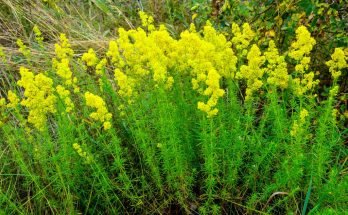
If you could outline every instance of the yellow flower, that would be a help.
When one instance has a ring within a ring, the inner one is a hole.
[[[334,97],[338,94],[339,90],[339,86],[337,85],[333,87],[330,91],[330,97]]]
[[[53,90],[52,86],[53,84],[53,80],[41,73],[37,75],[35,75],[26,68],[20,66],[21,79],[16,83],[20,86],[24,88],[24,96],[27,98],[22,100],[21,104],[29,109],[28,122],[34,125],[34,127],[40,130],[44,130],[46,124],[47,118],[47,113],[56,113],[55,103],[56,105],[56,98],[53,94]]]
[[[300,119],[303,123],[304,122],[306,117],[309,115],[307,110],[306,109],[302,109],[300,113]]]
[[[55,44],[55,52],[58,59],[63,59],[65,58],[72,57],[74,53],[68,40],[65,34],[60,34],[60,44]]]
[[[35,39],[39,45],[39,46],[44,47],[43,43],[44,37],[43,39],[42,34],[40,30],[37,25],[34,25],[33,30],[35,35]]]
[[[216,106],[219,98],[223,96],[225,92],[222,88],[221,90],[220,87],[219,81],[221,77],[214,69],[210,69],[208,73],[207,79],[205,82],[208,87],[203,91],[204,95],[209,96],[211,96],[210,97],[206,104],[202,102],[198,102],[198,109],[202,111],[207,113],[208,118],[217,115],[218,111],[218,109],[214,107]]]
[[[110,41],[109,44],[109,48],[107,53],[105,54],[109,57],[111,57],[111,62],[114,63],[118,63],[119,59],[120,61],[120,56],[118,46],[116,42],[117,41]]]
[[[21,39],[17,39],[17,42],[16,42],[19,47],[19,50],[23,55],[25,57],[28,59],[30,58],[30,54],[31,54],[30,50],[28,49],[26,45],[24,45],[23,41]]]
[[[297,61],[297,65],[295,67],[295,71],[297,71],[296,77],[292,80],[293,87],[296,95],[301,96],[315,87],[319,82],[319,80],[314,80],[314,73],[312,72],[306,73],[309,67],[310,59],[309,55],[312,49],[316,42],[311,36],[306,27],[300,26],[296,31],[296,41],[292,43],[289,53],[289,57]]]
[[[92,48],[90,48],[87,53],[84,53],[82,57],[82,61],[85,61],[87,65],[91,67],[96,65],[98,61],[98,59],[96,55],[96,54]]]
[[[247,56],[248,61],[248,65],[242,65],[239,72],[238,72],[236,77],[246,79],[247,83],[246,95],[245,100],[249,100],[254,92],[261,88],[263,84],[262,80],[261,80],[264,74],[265,69],[261,68],[265,61],[265,56],[262,56],[260,49],[254,44],[251,48]]]
[[[92,162],[93,161],[93,157],[90,155],[85,151],[83,151],[82,146],[77,143],[73,143],[73,147],[80,157],[84,158],[86,163],[88,164]]]
[[[329,66],[329,70],[334,80],[337,80],[341,75],[341,70],[347,67],[348,67],[347,60],[346,62],[347,57],[346,57],[344,52],[342,48],[335,48],[335,50],[334,52],[331,56],[331,60],[327,61],[325,65]]]
[[[123,97],[128,98],[132,97],[133,93],[134,83],[135,85],[135,81],[134,79],[129,77],[119,69],[115,69],[115,80],[116,80],[119,87],[118,94]]]
[[[96,111],[91,113],[90,116],[94,120],[102,122],[105,130],[107,130],[111,128],[111,123],[110,121],[112,117],[112,114],[108,112],[106,105],[103,99],[100,97],[89,92],[86,92],[85,95],[86,105],[90,107],[92,107],[96,109]]]
[[[301,61],[303,57],[309,54],[310,54],[311,51],[316,42],[314,38],[313,39],[305,26],[300,26],[296,31],[296,38],[297,40],[293,43],[291,45],[291,49],[289,53],[289,56],[297,61]],[[310,63],[309,62],[307,58],[306,62],[302,62],[302,64]]]
[[[242,56],[246,54],[245,50],[247,49],[251,41],[254,39],[255,35],[250,26],[248,23],[244,23],[242,27],[244,29],[241,31],[239,26],[235,23],[232,23],[232,32],[234,36],[233,37],[231,41],[238,51]]]
[[[5,98],[1,98],[0,101],[0,107],[1,107],[6,105],[6,101]]]
[[[139,11],[139,15],[142,22],[142,26],[148,28],[149,31],[151,31],[155,30],[155,28],[153,24],[154,20],[152,16],[148,16],[145,12],[141,11]]]
[[[104,58],[103,59],[99,61],[99,62],[96,66],[96,73],[97,75],[101,75],[103,74],[103,70],[107,63],[107,60],[108,59]]]
[[[284,56],[280,56],[278,51],[273,40],[270,40],[268,49],[264,54],[268,63],[266,71],[267,71],[268,75],[267,82],[272,85],[277,86],[278,86],[282,89],[284,89],[288,87],[289,77],[287,70],[287,64]]]
[[[66,85],[72,85],[72,72],[70,69],[69,63],[69,59],[67,58],[62,58],[60,62],[55,59],[53,59],[53,66],[56,71],[57,75],[59,76],[64,80]]]
[[[10,102],[7,105],[8,108],[16,108],[18,105],[20,100],[16,94],[10,90],[9,92],[8,90],[8,98]]]

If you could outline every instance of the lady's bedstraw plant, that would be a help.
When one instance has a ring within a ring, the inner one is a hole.
[[[175,212],[213,214],[240,212],[245,213],[289,214],[298,212],[307,200],[309,213],[327,214],[327,208],[339,213],[345,211],[345,193],[341,191],[348,186],[344,163],[347,152],[343,138],[345,134],[338,129],[336,105],[342,79],[348,66],[344,48],[337,48],[326,63],[332,76],[333,84],[326,100],[324,94],[318,100],[313,99],[317,83],[310,66],[310,54],[316,42],[304,25],[296,29],[296,39],[288,50],[278,50],[276,42],[268,38],[258,42],[259,32],[254,32],[246,22],[240,27],[233,22],[231,38],[217,31],[209,20],[200,30],[193,24],[175,38],[165,25],[156,26],[153,17],[140,11],[141,27],[128,30],[118,28],[118,38],[109,41],[107,53],[89,48],[86,53],[75,53],[65,33],[61,35],[54,47],[55,55],[44,64],[52,64],[52,69],[44,73],[34,67],[38,65],[32,58],[29,67],[21,66],[19,70],[20,76],[11,74],[12,66],[5,61],[7,57],[0,47],[0,61],[6,65],[0,68],[0,82],[6,86],[0,89],[0,137],[0,151],[7,155],[0,154],[1,171],[0,178],[0,210],[7,214],[20,213],[30,214],[45,211],[52,214],[69,213],[94,213],[101,210],[111,214],[126,213],[134,214]],[[36,43],[28,43],[43,47],[43,36],[36,25],[33,29]],[[30,49],[19,39],[20,56],[31,59]],[[309,200],[305,196],[309,189],[311,193]],[[91,165],[80,165],[84,162]]]

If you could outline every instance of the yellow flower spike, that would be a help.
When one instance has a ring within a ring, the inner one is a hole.
[[[98,59],[96,55],[96,54],[92,48],[90,48],[87,53],[84,53],[82,57],[82,61],[86,62],[87,66],[91,67],[96,65],[98,61]]]
[[[224,90],[220,89],[220,86],[219,81],[221,77],[217,72],[216,70],[212,69],[208,72],[207,78],[205,82],[208,87],[204,90],[204,95],[209,96],[211,96],[210,97],[207,103],[202,102],[198,102],[197,108],[202,111],[207,113],[207,117],[209,118],[214,116],[218,114],[218,109],[214,107],[218,104],[217,103],[218,99],[224,95]]]
[[[248,23],[244,23],[242,27],[243,30],[241,31],[239,26],[235,23],[232,23],[232,32],[234,36],[233,37],[231,41],[238,51],[241,51],[242,56],[246,54],[246,53],[244,50],[249,46],[250,42],[254,39],[255,35],[250,26]]]
[[[192,23],[198,16],[198,14],[196,13],[194,13],[191,18],[192,19]]]
[[[37,25],[34,25],[33,30],[35,35],[35,39],[39,45],[40,47],[44,47],[43,42],[44,39],[40,30]]]
[[[307,110],[306,109],[302,109],[300,113],[300,118],[303,123],[305,119],[305,118],[309,115]]]
[[[289,77],[287,70],[287,64],[284,56],[280,56],[278,50],[275,45],[275,43],[272,39],[269,43],[269,46],[267,50],[264,54],[265,58],[268,63],[266,71],[268,75],[267,82],[268,84],[276,86],[282,88],[280,89],[284,89],[288,87]]]
[[[338,87],[337,85],[333,87],[330,91],[330,97],[332,97],[332,98],[336,96],[338,94],[339,90],[339,85]]]
[[[85,151],[83,151],[83,150],[79,144],[77,143],[73,143],[73,147],[74,149],[81,158],[85,159],[85,161],[88,165],[91,161],[92,162],[93,159],[91,155],[90,155]]]
[[[108,59],[104,58],[103,59],[99,61],[99,62],[96,66],[96,73],[97,75],[101,75],[103,74],[103,70],[107,63],[107,60]]]
[[[26,98],[22,100],[21,105],[26,106],[29,110],[28,122],[32,124],[39,130],[44,130],[47,119],[46,113],[47,114],[56,112],[55,104],[56,106],[56,98],[53,93],[54,90],[53,85],[53,80],[41,73],[37,75],[35,75],[26,68],[20,67],[21,80],[17,81],[18,86],[24,87],[24,95]]]
[[[130,98],[132,96],[133,92],[133,88],[135,83],[134,79],[133,79],[129,77],[119,69],[115,69],[115,79],[120,89],[118,91],[119,95],[126,98]]]
[[[289,56],[297,61],[301,61],[302,60],[304,56],[309,55],[313,47],[316,43],[315,39],[311,37],[310,33],[309,32],[305,26],[300,26],[296,31],[296,38],[297,40],[293,43],[291,44],[291,48],[289,54]]]
[[[155,29],[155,28],[153,24],[154,20],[153,17],[148,15],[144,12],[143,11],[139,11],[139,16],[142,22],[142,26],[146,28],[150,31],[154,31]]]
[[[326,64],[329,68],[329,70],[334,80],[337,80],[341,75],[341,70],[348,67],[347,61],[348,57],[346,57],[344,52],[342,48],[335,48],[335,50],[333,54],[331,56],[331,60],[327,61]]]
[[[7,105],[8,108],[16,108],[18,105],[20,101],[20,100],[16,94],[10,90],[7,95],[10,102]]]
[[[23,41],[21,39],[17,39],[17,42],[16,42],[19,48],[19,50],[23,55],[25,58],[29,59],[31,54],[30,50],[28,49],[26,45],[24,45]]]
[[[120,57],[118,46],[116,42],[117,41],[110,41],[109,44],[109,48],[106,54],[108,56],[106,57],[111,57],[111,62],[113,63],[117,63],[119,61]]]
[[[5,98],[1,98],[0,101],[0,107],[1,107],[6,105],[6,101]]]
[[[314,80],[314,72],[305,73],[309,69],[310,57],[308,56],[316,43],[315,39],[311,37],[310,33],[304,26],[300,26],[296,31],[296,41],[292,43],[289,53],[289,57],[297,61],[297,66],[296,64],[295,69],[297,77],[293,79],[293,88],[296,95],[301,96],[307,92],[313,89],[319,82],[319,80]]]
[[[247,83],[246,96],[245,100],[249,100],[252,96],[253,92],[257,91],[258,90],[262,87],[263,83],[261,80],[264,74],[265,70],[265,69],[261,68],[261,67],[264,63],[266,59],[262,54],[260,50],[257,45],[254,44],[251,48],[247,56],[248,61],[248,65],[242,65],[239,72],[237,73],[236,77],[242,79],[246,79]]]
[[[72,57],[74,54],[73,49],[72,51],[71,46],[65,34],[60,34],[60,44],[55,44],[55,51],[57,58],[61,60],[62,59]]]
[[[92,107],[96,109],[96,111],[91,113],[90,116],[90,117],[96,121],[98,121],[102,122],[105,130],[107,130],[111,128],[111,123],[110,121],[112,117],[112,114],[108,112],[106,105],[103,99],[100,97],[89,92],[86,92],[85,95],[86,105],[90,107]]]

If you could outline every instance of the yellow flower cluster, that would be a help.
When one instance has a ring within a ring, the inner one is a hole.
[[[99,61],[99,62],[96,66],[96,74],[100,76],[101,75],[103,74],[103,70],[105,67],[107,63],[107,59],[105,58],[103,58],[103,59]]]
[[[314,80],[314,72],[304,73],[308,70],[310,61],[310,57],[308,56],[316,42],[311,36],[306,27],[300,26],[296,31],[296,41],[292,43],[291,48],[289,53],[289,57],[290,57],[297,61],[297,65],[295,66],[295,70],[300,77],[296,77],[293,81],[295,93],[299,96],[301,96],[307,92],[315,87],[319,82],[319,80]]]
[[[96,108],[96,111],[91,113],[89,116],[94,120],[102,122],[103,124],[104,129],[107,130],[111,128],[111,123],[110,121],[112,117],[112,114],[108,112],[106,105],[103,99],[100,97],[89,92],[86,92],[85,95],[86,105],[90,107]]]
[[[219,98],[224,95],[224,91],[220,87],[219,81],[221,77],[230,78],[234,77],[236,69],[237,58],[234,54],[231,47],[232,44],[226,40],[225,36],[216,32],[216,31],[208,21],[203,31],[203,37],[193,28],[189,31],[181,32],[180,39],[171,43],[171,51],[169,55],[172,63],[171,66],[177,71],[184,74],[187,74],[192,77],[192,85],[193,89],[206,96],[210,96],[207,103],[202,102],[198,102],[198,109],[199,109],[207,113],[208,117],[212,117],[218,113],[218,109],[215,107]]]
[[[84,151],[83,150],[81,147],[82,146],[77,143],[75,143],[74,142],[73,147],[76,151],[80,157],[84,158],[87,164],[91,163],[93,161],[93,157],[86,152]]]
[[[154,20],[152,16],[148,16],[145,12],[141,11],[139,13],[140,18],[142,22],[142,26],[148,28],[149,31],[151,31],[155,30],[155,26],[153,24]]]
[[[117,67],[115,70],[115,80],[117,81],[119,88],[118,92],[120,96],[130,99],[132,97],[133,93],[133,89],[135,84],[135,80],[133,78],[129,77],[119,69]]]
[[[24,88],[24,95],[26,98],[21,101],[21,105],[26,106],[29,110],[28,122],[34,125],[34,127],[40,130],[44,130],[47,119],[46,114],[51,113],[56,113],[55,103],[56,105],[56,98],[53,93],[53,89],[52,87],[53,83],[52,79],[46,76],[42,73],[35,75],[26,68],[22,67],[20,69],[21,79],[16,83],[20,86]]]
[[[24,45],[23,41],[21,39],[17,39],[17,42],[16,42],[19,48],[19,50],[23,55],[25,57],[28,59],[30,58],[31,53],[29,49],[28,49],[26,45]]]
[[[348,67],[347,60],[346,62],[347,57],[346,57],[344,52],[343,49],[339,48],[335,48],[335,50],[334,52],[331,56],[331,60],[327,61],[325,65],[329,66],[329,70],[332,76],[335,81],[341,76],[341,70],[347,67]]]
[[[214,45],[214,56],[211,60],[214,66],[219,72],[220,75],[226,78],[233,78],[237,69],[236,67],[237,59],[231,47],[232,43],[228,41],[227,41],[226,37],[222,34],[217,33],[209,21],[208,20],[205,26],[204,25],[203,34],[204,35],[203,40],[204,40]]]
[[[119,38],[115,41],[110,42],[107,56],[111,57],[111,61],[116,68],[115,71],[115,77],[118,87],[118,94],[125,99],[126,103],[132,103],[133,99],[137,97],[138,88],[148,85],[143,81],[146,80],[145,76],[152,75],[152,79],[155,83],[155,86],[162,86],[168,89],[170,89],[174,81],[173,77],[168,74],[168,69],[170,62],[169,58],[164,54],[168,52],[168,47],[172,39],[169,35],[164,26],[161,26],[159,30],[148,33],[140,28],[133,30],[126,31],[120,27],[119,32]]]
[[[69,42],[65,34],[60,34],[60,44],[55,44],[55,52],[58,59],[63,59],[71,57],[74,55],[74,51],[73,51]]]
[[[120,59],[120,55],[117,43],[116,41],[110,41],[109,44],[109,48],[106,54],[108,56],[106,57],[111,57],[111,62],[115,64],[118,64],[119,67],[123,67],[124,65],[124,64],[121,58]]]
[[[55,60],[57,59],[53,59],[53,68],[57,69],[56,70],[57,75],[61,77],[65,82],[65,85],[72,85],[72,72],[69,66],[69,60],[68,58],[64,58],[60,61]]]
[[[314,74],[313,72],[309,72],[311,73],[304,74],[302,79],[298,78],[294,78],[292,81],[292,82],[294,86],[294,90],[296,95],[301,96],[312,89],[317,85],[319,84],[319,80],[314,80]]]
[[[241,56],[245,56],[247,53],[247,49],[251,41],[254,39],[255,35],[250,26],[248,23],[244,23],[242,27],[242,32],[238,24],[234,23],[232,23],[232,32],[234,36],[231,41],[233,45],[234,45],[238,52]]]
[[[254,92],[261,88],[263,84],[262,80],[261,80],[264,74],[265,70],[265,69],[260,67],[265,63],[265,56],[262,56],[261,52],[257,45],[254,44],[251,48],[247,56],[248,61],[248,65],[243,65],[240,67],[240,71],[238,72],[236,77],[246,79],[247,83],[246,95],[245,99],[246,101],[250,99],[253,93]]]
[[[300,112],[299,118],[300,116],[299,120],[294,120],[294,122],[291,130],[290,133],[291,136],[295,136],[300,132],[301,128],[305,122],[306,119],[309,115],[308,111],[306,109],[302,109]]]
[[[16,108],[18,105],[20,101],[20,100],[16,94],[12,91],[10,90],[7,95],[9,102],[7,105],[8,108]]]
[[[172,38],[164,25],[160,25],[158,29],[154,27],[152,17],[140,11],[140,15],[144,28],[148,27],[148,32],[140,28],[127,31],[121,28],[119,30],[119,38],[115,41],[109,42],[109,49],[106,55],[110,58],[115,68],[115,78],[118,88],[118,94],[125,99],[126,102],[131,103],[137,96],[139,91],[150,86],[148,81],[151,75],[155,87],[162,87],[170,91],[175,81],[172,72],[176,72],[179,77],[188,75],[192,80],[192,84],[193,88],[203,95],[208,96],[210,100],[206,103],[202,102],[199,103],[199,109],[204,110],[211,116],[216,114],[217,110],[214,109],[218,99],[223,95],[223,91],[220,87],[219,81],[221,77],[228,78],[232,78],[235,76],[237,59],[231,47],[232,43],[222,34],[217,33],[209,21],[205,26],[202,34],[196,31],[192,23],[189,30],[182,32],[178,40]],[[243,33],[245,38],[248,39],[252,33],[250,28],[245,24]]]
[[[65,34],[60,34],[60,44],[55,44],[55,49],[56,57],[58,58],[53,58],[52,63],[53,67],[56,72],[58,76],[62,78],[66,86],[71,86],[74,88],[74,92],[76,93],[80,91],[79,87],[77,85],[77,79],[75,76],[73,79],[73,74],[70,68],[70,59],[73,55],[74,53],[68,40]]]
[[[273,40],[269,41],[269,46],[267,50],[264,54],[268,63],[266,71],[268,75],[267,82],[271,85],[279,87],[282,89],[284,89],[288,87],[289,77],[287,70],[287,64],[284,56],[279,55],[279,53]]]
[[[94,66],[98,63],[98,59],[95,52],[91,47],[86,54],[85,52],[82,57],[82,61],[86,62],[87,66],[91,66],[90,67]]]
[[[224,90],[220,89],[220,86],[219,81],[221,77],[217,72],[216,70],[212,69],[208,72],[206,83],[206,85],[209,87],[204,90],[204,95],[209,96],[211,96],[206,104],[202,102],[198,102],[198,109],[202,110],[202,111],[207,113],[208,118],[214,116],[218,113],[218,109],[214,107],[217,105],[218,99],[224,95]]]
[[[301,26],[297,28],[296,33],[296,40],[295,42],[291,44],[291,49],[289,53],[290,57],[297,61],[301,61],[304,57],[304,56],[309,55],[313,47],[316,43],[315,39],[311,37],[310,33],[305,26]],[[308,64],[310,60],[311,59],[305,59],[303,63],[300,64]]]
[[[44,39],[40,30],[37,25],[34,25],[33,30],[35,35],[35,39],[39,45],[40,47],[44,47],[43,42]]]
[[[74,109],[74,105],[70,98],[70,91],[64,88],[63,86],[59,85],[56,88],[56,90],[61,99],[63,100],[66,107],[66,112],[69,113]]]

